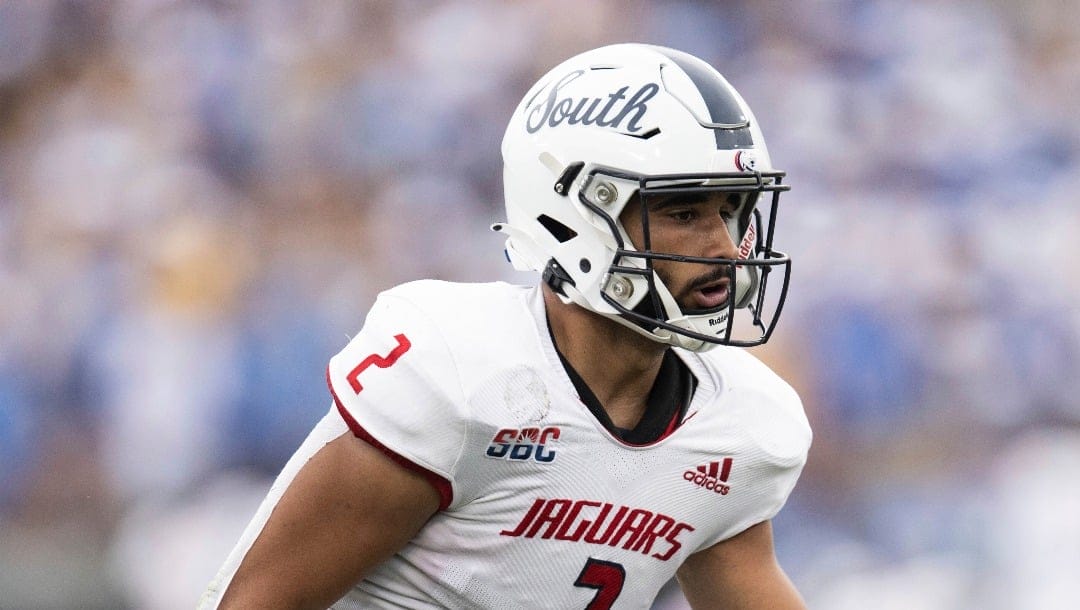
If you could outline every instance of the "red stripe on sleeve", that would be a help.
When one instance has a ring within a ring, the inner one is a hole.
[[[344,406],[337,394],[330,380],[329,367],[327,373],[327,383],[339,413],[355,436],[371,445],[379,450],[399,465],[421,476],[431,484],[440,496],[439,511],[445,510],[450,504],[453,498],[452,486],[448,480],[441,476],[397,453],[380,442],[364,429],[353,417]]]

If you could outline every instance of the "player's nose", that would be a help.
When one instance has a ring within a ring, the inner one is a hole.
[[[731,235],[730,228],[723,218],[717,216],[713,222],[709,223],[706,239],[707,241],[708,252],[705,256],[713,258],[735,259],[738,255],[738,247]]]

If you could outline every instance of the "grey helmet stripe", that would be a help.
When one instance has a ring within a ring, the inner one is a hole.
[[[736,128],[712,128],[714,133],[718,149],[731,149],[752,148],[754,144],[747,120],[738,101],[732,93],[730,86],[725,81],[718,79],[710,66],[696,57],[671,49],[652,46],[654,50],[667,57],[688,75],[702,97],[710,115],[711,122],[717,124],[743,124]]]

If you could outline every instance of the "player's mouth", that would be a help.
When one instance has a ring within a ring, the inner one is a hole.
[[[718,308],[726,304],[729,298],[730,291],[729,288],[730,280],[725,278],[711,282],[695,288],[692,292],[692,297],[695,303],[697,309],[709,310]]]

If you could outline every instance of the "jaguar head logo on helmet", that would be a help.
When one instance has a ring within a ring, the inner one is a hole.
[[[699,58],[672,49],[642,44],[620,44],[587,51],[556,66],[533,86],[513,113],[502,142],[507,221],[492,226],[507,235],[506,254],[517,269],[538,271],[564,302],[571,302],[625,325],[657,341],[700,352],[718,345],[753,346],[769,340],[786,297],[791,260],[772,246],[779,195],[790,188],[782,183],[785,173],[772,168],[764,139],[749,106],[720,73]],[[646,210],[664,200],[726,197],[732,208],[723,218],[736,254],[726,258],[655,249]],[[675,264],[708,270],[694,286],[707,286],[711,294],[688,300],[663,274]],[[634,237],[627,231],[628,217],[634,221]]]

